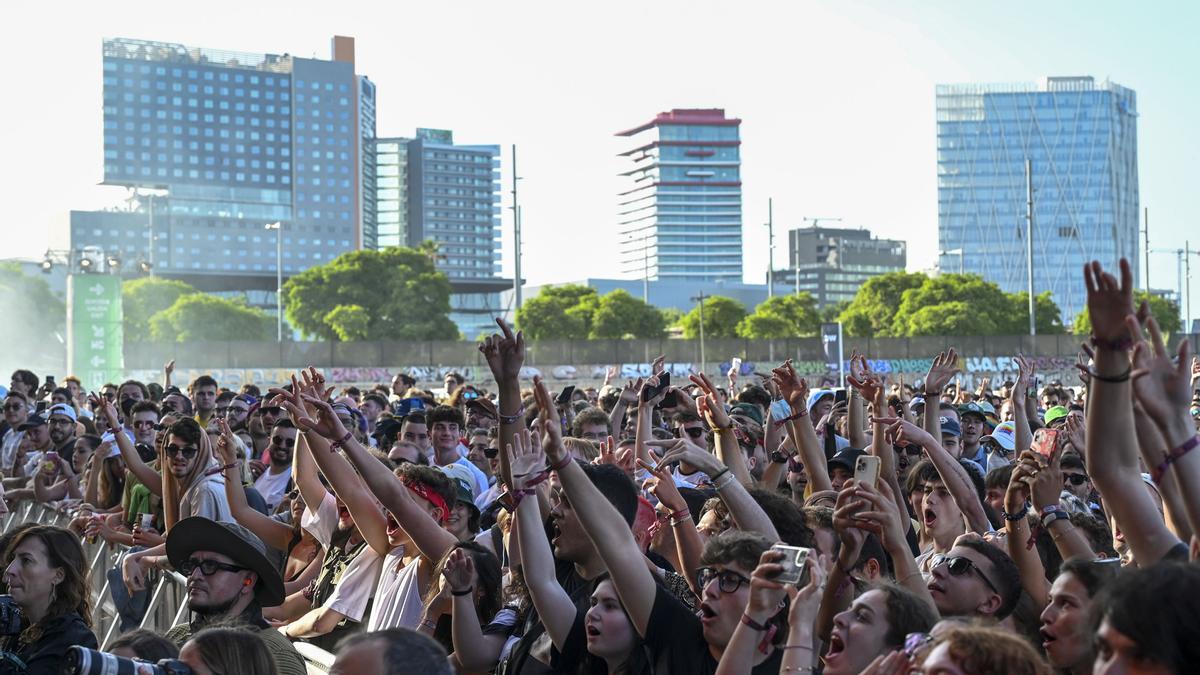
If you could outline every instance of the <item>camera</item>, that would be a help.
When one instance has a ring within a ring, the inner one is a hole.
[[[20,609],[11,595],[0,595],[0,636],[18,635],[22,629],[22,621],[23,617]]]
[[[79,646],[73,646],[67,649],[62,672],[66,675],[189,675],[193,672],[184,662],[174,659],[163,659],[155,663],[125,658]]]

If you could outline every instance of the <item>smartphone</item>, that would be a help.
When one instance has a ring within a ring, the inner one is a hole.
[[[677,390],[673,389],[668,391],[657,407],[660,409],[669,409],[677,407],[679,404]]]
[[[36,402],[35,413],[41,413],[45,411],[48,406],[47,402],[43,400],[40,400]]]
[[[742,364],[742,359],[739,357],[734,357],[731,362],[729,373],[735,375],[740,375],[741,368]]]
[[[55,378],[51,375],[47,375],[45,378],[45,388],[52,390],[56,387]]]
[[[868,485],[874,488],[880,472],[881,458],[873,455],[864,455],[857,458],[855,465],[854,478],[856,484],[863,484]]]
[[[1057,446],[1058,441],[1059,431],[1054,429],[1044,428],[1040,428],[1034,434],[1031,450],[1047,458],[1050,458]]]
[[[809,576],[809,571],[806,560],[813,551],[808,548],[790,546],[782,544],[774,544],[771,550],[783,552],[784,558],[777,563],[783,566],[783,571],[774,579],[778,582],[802,587],[808,584]]]
[[[659,384],[656,386],[644,386],[642,401],[649,401],[656,397],[670,386],[670,373],[665,371],[658,375]]]
[[[792,416],[791,407],[787,400],[781,399],[772,401],[770,408],[769,407],[771,419],[777,422],[784,420]]]
[[[45,453],[42,466],[43,473],[49,476],[57,473],[60,467],[58,463],[59,457],[58,453],[55,451],[49,451]]]
[[[576,389],[575,385],[567,385],[559,394],[554,402],[559,406],[568,404],[571,400],[573,393]]]
[[[842,388],[834,389],[834,401],[835,405],[845,402],[847,399],[847,393],[846,389]]]

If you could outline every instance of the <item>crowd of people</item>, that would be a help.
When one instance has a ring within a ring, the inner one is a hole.
[[[257,675],[306,673],[299,641],[334,653],[333,673],[607,673],[1030,674],[1189,673],[1200,664],[1200,462],[1200,367],[1185,342],[1171,355],[1148,308],[1135,306],[1125,261],[1114,275],[1093,262],[1083,271],[1093,332],[1080,359],[1078,382],[1042,382],[1026,358],[1013,378],[967,391],[954,384],[960,360],[953,349],[937,355],[924,379],[891,383],[855,353],[845,389],[814,389],[786,362],[752,382],[714,381],[703,372],[673,383],[658,361],[647,379],[553,392],[539,378],[523,389],[524,337],[503,323],[479,348],[491,372],[490,389],[451,372],[434,392],[406,374],[370,389],[335,389],[312,367],[285,382],[225,389],[209,375],[177,388],[168,363],[161,383],[124,382],[87,393],[73,376],[58,384],[24,369],[13,373],[0,426],[1,510],[17,512],[30,501],[67,515],[67,528],[12,519],[0,538],[0,673],[102,672],[87,665],[124,659],[172,663],[177,672]],[[159,634],[141,628],[156,577],[168,569],[187,579],[184,621]],[[92,587],[84,543],[102,540],[122,549],[102,597]],[[99,651],[96,604],[115,611],[118,637]]]

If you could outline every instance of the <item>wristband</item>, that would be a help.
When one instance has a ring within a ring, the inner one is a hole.
[[[559,461],[553,464],[549,467],[549,471],[553,471],[556,472],[560,471],[572,462],[573,460],[572,456],[568,453]]]
[[[501,424],[510,425],[518,423],[525,414],[525,409],[523,404],[518,408],[517,412],[512,415],[505,415],[496,410]]]
[[[1132,338],[1128,337],[1113,341],[1097,338],[1094,334],[1089,337],[1090,344],[1095,347],[1116,351],[1129,351],[1135,344]]]
[[[732,483],[736,482],[736,478],[732,475],[725,475],[723,481],[719,483],[715,481],[713,481],[714,488],[719,492],[722,492],[725,488],[729,487]]]
[[[1012,522],[1021,521],[1027,517],[1029,509],[1028,504],[1025,504],[1018,513],[1010,514],[1002,509],[1003,518],[1007,521]]]
[[[343,446],[347,442],[353,438],[353,434],[348,430],[344,436],[330,443],[330,451],[335,452]]]
[[[1070,517],[1065,510],[1060,507],[1057,507],[1053,509],[1048,509],[1048,513],[1045,513],[1042,517],[1042,523],[1043,527],[1048,529],[1051,524],[1059,520],[1065,520],[1070,523]]]
[[[1165,473],[1173,463],[1179,460],[1198,445],[1200,445],[1200,435],[1196,435],[1189,439],[1166,455],[1161,463],[1151,471],[1152,480],[1156,485],[1160,483]]]
[[[228,464],[210,469],[205,472],[205,476],[210,476],[222,473],[229,469],[237,468],[238,464],[235,463]]]
[[[726,466],[719,471],[714,475],[710,477],[710,482],[715,484],[718,479],[724,475],[729,472],[729,468]]]
[[[450,594],[455,597],[460,597],[467,596],[473,593],[474,589],[472,586],[460,591],[458,591],[451,589]]]
[[[1132,362],[1122,374],[1111,376],[1106,376],[1102,375],[1092,366],[1088,366],[1083,368],[1090,378],[1104,382],[1113,383],[1121,383],[1129,380],[1132,372]]]
[[[758,632],[762,632],[767,630],[767,626],[759,623],[750,618],[747,614],[743,613],[740,622]]]

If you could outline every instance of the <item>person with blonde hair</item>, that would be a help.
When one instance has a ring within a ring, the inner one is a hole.
[[[1053,671],[1031,645],[1013,632],[996,627],[962,626],[940,633],[933,640],[921,663],[921,672],[928,673],[961,674],[1050,675]]]

